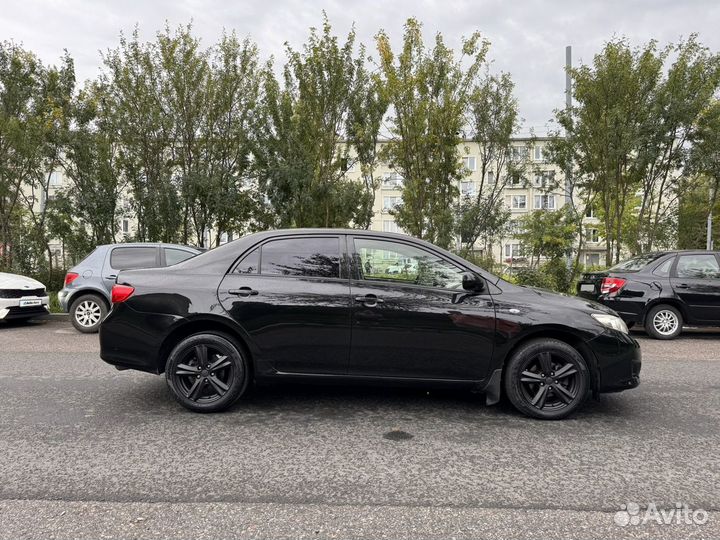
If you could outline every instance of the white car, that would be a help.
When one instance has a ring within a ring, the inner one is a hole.
[[[14,274],[0,272],[0,320],[25,320],[35,317],[48,314],[49,297],[43,284],[34,279]]]

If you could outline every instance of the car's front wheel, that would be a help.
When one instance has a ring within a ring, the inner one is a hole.
[[[107,304],[99,296],[92,294],[88,294],[80,296],[72,302],[69,312],[73,326],[79,331],[83,333],[93,333],[97,332],[102,321],[107,314],[108,310]]]
[[[668,305],[659,305],[653,307],[648,313],[646,318],[645,327],[646,332],[653,338],[666,340],[675,338],[681,333],[683,321],[680,311],[675,307]]]
[[[182,340],[171,352],[166,363],[166,379],[169,387],[177,401],[186,408],[198,412],[217,412],[228,408],[246,392],[249,382],[248,363],[240,348],[230,339],[222,335],[203,333],[193,335]]]
[[[530,417],[552,420],[565,418],[579,408],[588,396],[590,388],[590,378],[586,362],[580,353],[570,345],[556,339],[544,338],[530,341],[522,345],[512,356],[508,362],[505,373],[505,389],[507,397],[517,410]]]

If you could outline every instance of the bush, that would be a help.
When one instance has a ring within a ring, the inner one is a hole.
[[[564,259],[553,259],[544,263],[538,268],[523,268],[517,269],[515,276],[518,284],[548,289],[558,292],[567,293],[572,290],[574,273],[568,266]]]

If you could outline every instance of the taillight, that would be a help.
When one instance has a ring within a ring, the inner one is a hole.
[[[111,300],[113,304],[121,303],[127,300],[133,293],[135,289],[131,286],[114,284],[112,288],[111,295]]]
[[[66,287],[67,286],[70,285],[73,281],[79,277],[79,274],[74,272],[68,272],[65,277],[64,283]]]
[[[601,286],[601,294],[615,295],[619,293],[626,284],[627,280],[622,278],[609,277],[605,277],[602,281]]]

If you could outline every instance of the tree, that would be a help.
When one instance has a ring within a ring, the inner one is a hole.
[[[347,136],[351,133],[355,140],[370,140],[378,135],[372,132],[379,123],[375,121],[365,124],[366,133],[358,133],[357,116],[351,116],[351,109],[357,106],[353,93],[359,82],[358,76],[368,79],[362,70],[362,57],[354,57],[355,32],[351,30],[344,44],[340,45],[325,16],[321,33],[313,28],[301,51],[296,51],[286,44],[288,60],[283,70],[283,86],[277,81],[269,64],[264,71],[263,95],[261,100],[258,138],[253,152],[258,179],[270,202],[279,226],[333,227],[366,223],[368,213],[367,189],[346,175],[350,158]],[[371,156],[366,151],[361,158],[367,161]]]
[[[170,242],[178,240],[183,217],[178,185],[173,181],[171,151],[174,118],[168,115],[163,107],[162,80],[157,60],[156,47],[153,43],[141,43],[137,28],[129,40],[121,35],[119,47],[103,55],[105,70],[100,76],[99,82],[107,91],[107,114],[117,131],[118,157],[121,168],[129,187],[130,205],[138,221],[137,239],[141,241],[163,241]]]
[[[517,235],[525,254],[529,259],[532,267],[540,264],[541,259],[560,260],[568,256],[572,251],[576,229],[571,217],[566,210],[551,211],[543,210],[535,210],[522,218],[522,231]]]
[[[41,267],[47,267],[48,278],[52,278],[52,256],[47,227],[47,218],[50,206],[49,195],[51,174],[59,164],[61,154],[67,135],[69,123],[69,110],[75,84],[73,60],[65,53],[59,66],[45,66],[31,53],[11,43],[4,42],[0,47],[0,226],[3,266],[9,267],[21,262],[20,270],[36,274]],[[23,254],[21,258],[13,263],[13,253]]]
[[[692,148],[690,156],[690,168],[693,180],[700,180],[696,185],[684,192],[689,195],[682,206],[686,211],[689,204],[698,209],[706,218],[710,217],[715,227],[715,234],[711,234],[711,238],[717,238],[718,217],[712,218],[717,213],[717,209],[720,198],[720,100],[713,99],[699,116],[697,120],[696,129],[692,135]],[[692,247],[700,247],[707,244],[694,241]],[[703,229],[702,225],[698,224],[698,228]]]
[[[458,192],[456,183],[466,175],[461,163],[458,146],[462,141],[465,111],[478,74],[485,61],[490,44],[476,33],[463,42],[461,58],[455,59],[452,49],[446,46],[441,34],[436,35],[434,47],[430,50],[424,46],[420,23],[414,19],[406,21],[402,51],[396,57],[392,50],[389,36],[381,30],[376,37],[381,69],[392,114],[389,119],[391,136],[383,151],[385,160],[403,177],[402,202],[394,211],[397,223],[410,234],[447,247],[452,243],[454,226],[453,209]]]
[[[517,101],[513,95],[514,85],[508,73],[499,76],[488,76],[477,85],[468,100],[468,122],[472,130],[472,138],[479,146],[478,164],[480,175],[480,183],[474,196],[462,196],[457,206],[456,219],[456,232],[460,238],[461,252],[467,253],[473,249],[479,239],[483,242],[484,250],[488,252],[495,238],[503,236],[511,215],[504,202],[504,190],[515,175],[520,175],[527,170],[527,160],[515,155],[511,139],[520,127]]]

